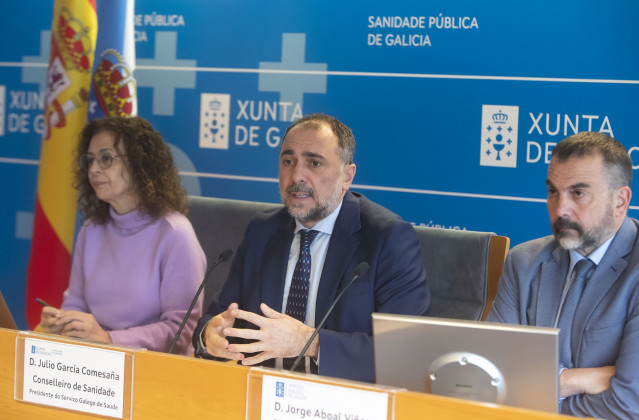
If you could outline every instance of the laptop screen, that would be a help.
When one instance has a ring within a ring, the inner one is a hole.
[[[439,318],[373,313],[373,332],[375,356],[376,380],[377,384],[406,388],[412,391],[423,392],[557,413],[558,401],[558,329]]]
[[[17,326],[5,300],[0,290],[0,327],[10,329],[17,329]]]

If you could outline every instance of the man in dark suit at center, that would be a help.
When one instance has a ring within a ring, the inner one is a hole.
[[[371,312],[423,315],[429,310],[430,297],[417,237],[412,226],[390,211],[349,190],[356,171],[353,161],[355,144],[351,130],[335,118],[322,114],[313,114],[299,120],[288,128],[281,146],[279,160],[279,187],[284,208],[258,214],[249,224],[232,265],[229,276],[217,300],[213,301],[198,324],[193,341],[198,355],[208,354],[220,358],[237,360],[246,365],[262,364],[288,369],[292,358],[298,356],[340,291],[352,279],[355,268],[363,261],[371,268],[347,290],[306,352],[304,370],[330,376],[371,382],[375,381]]]

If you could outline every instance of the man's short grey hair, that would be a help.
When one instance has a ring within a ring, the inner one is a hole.
[[[610,188],[615,189],[622,186],[626,186],[630,187],[632,182],[632,162],[626,149],[621,143],[609,135],[602,133],[585,131],[575,134],[559,142],[552,152],[552,159],[561,162],[565,161],[572,157],[580,157],[593,155],[599,153],[603,159],[603,163]]]

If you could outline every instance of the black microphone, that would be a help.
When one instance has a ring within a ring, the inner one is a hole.
[[[356,279],[366,274],[369,269],[369,264],[366,262],[362,262],[355,268],[353,277],[350,281],[339,293],[323,318],[305,345],[302,351],[297,357],[294,362],[290,370],[291,371],[295,371],[300,362],[303,358],[308,348],[311,344],[325,323],[328,317],[344,293]]]
[[[198,289],[178,330],[168,351],[168,353],[172,353],[173,349],[177,342],[186,323],[189,318],[192,311],[196,303],[198,298],[204,287],[208,279],[209,275],[217,265],[224,261],[228,260],[233,254],[233,250],[229,249],[225,249],[219,256],[216,262],[212,264],[205,274],[205,275]]]

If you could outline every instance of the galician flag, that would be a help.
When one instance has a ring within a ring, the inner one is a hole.
[[[133,74],[135,66],[134,19],[134,0],[102,0],[97,3],[97,11],[99,26],[93,75],[88,119],[92,119],[108,116],[137,116],[137,107],[136,86]]]

